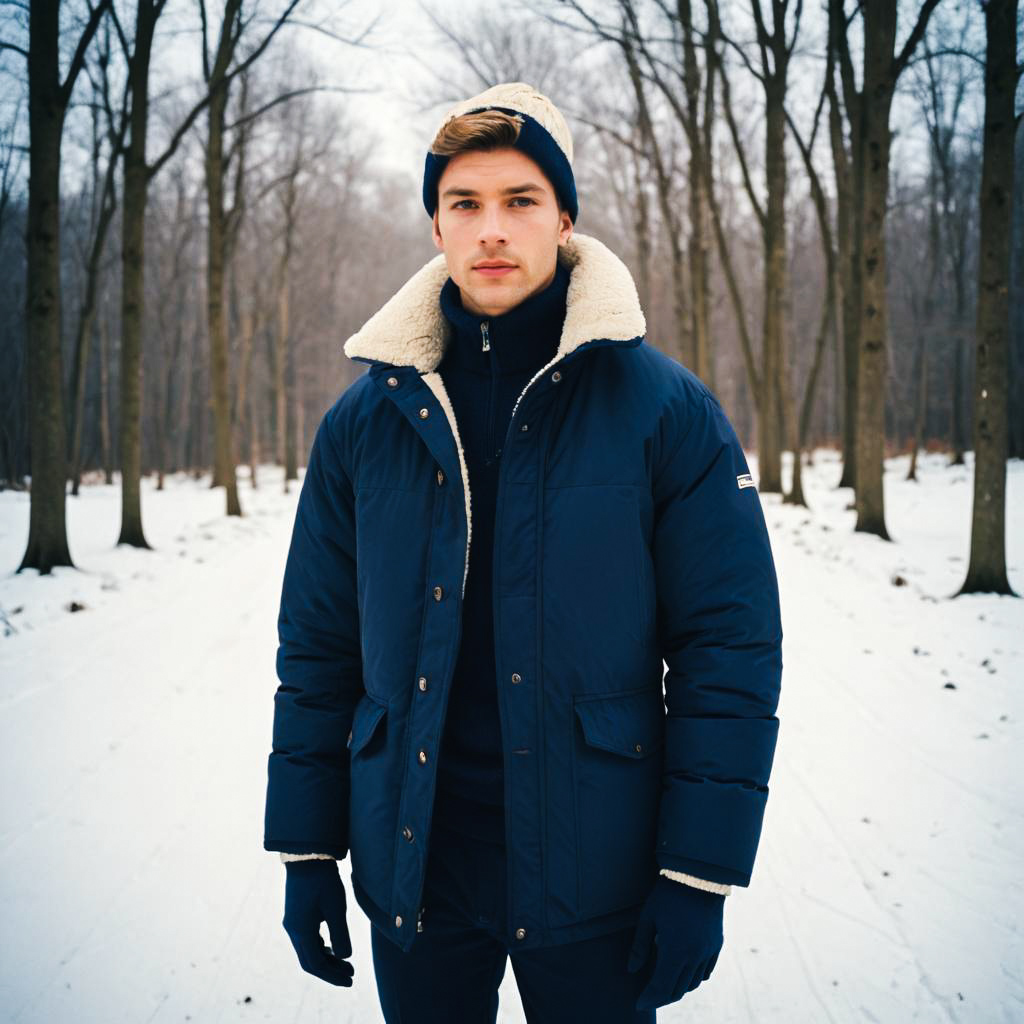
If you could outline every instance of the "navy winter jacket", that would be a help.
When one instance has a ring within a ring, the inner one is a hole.
[[[633,280],[624,264],[597,239],[576,233],[558,254],[571,273],[559,349],[519,393],[504,437],[494,523],[492,612],[503,747],[508,939],[521,949],[574,941],[635,924],[659,869],[673,869],[718,882],[749,885],[761,830],[778,730],[782,633],[776,573],[759,497],[738,439],[715,396],[693,373],[649,344]],[[317,430],[301,491],[282,590],[272,751],[269,757],[264,848],[289,854],[350,855],[354,896],[372,921],[405,950],[414,942],[429,844],[438,754],[462,626],[462,605],[472,539],[472,497],[459,430],[438,369],[450,336],[437,299],[449,273],[441,253],[419,270],[344,346],[347,356],[370,365],[326,413]]]

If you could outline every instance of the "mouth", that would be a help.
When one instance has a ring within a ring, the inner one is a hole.
[[[473,270],[485,276],[492,277],[503,276],[517,269],[516,265],[503,261],[487,261],[474,266]]]

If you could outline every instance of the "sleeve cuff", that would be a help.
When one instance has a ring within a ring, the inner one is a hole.
[[[724,896],[730,894],[732,888],[730,884],[714,882],[683,872],[667,868],[662,868],[659,873],[681,883],[686,884],[711,892],[717,893]]]

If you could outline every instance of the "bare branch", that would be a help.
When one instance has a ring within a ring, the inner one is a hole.
[[[287,102],[297,97],[318,92],[344,93],[348,94],[371,93],[376,90],[339,86],[313,86],[294,90],[282,94],[255,110],[248,113],[226,126],[226,130],[235,130],[246,125],[279,104]]]
[[[983,69],[985,65],[984,58],[973,52],[962,48],[947,48],[932,50],[927,54],[922,53],[910,58],[906,63],[905,67],[910,67],[922,61],[927,61],[929,57],[952,56],[966,58],[976,63],[979,67]]]
[[[96,7],[91,10],[89,20],[79,40],[64,83],[60,87],[60,96],[65,107],[68,103],[76,81],[84,62],[86,51],[98,27],[100,20],[111,4],[111,0],[100,0]]]
[[[192,109],[173,135],[164,152],[156,161],[148,166],[147,175],[150,178],[154,177],[175,152],[182,139],[191,128],[199,116],[210,104],[212,93],[208,91]],[[251,54],[240,64],[225,75],[222,84],[226,86],[237,76],[247,70],[265,50],[274,36],[300,0],[290,0],[289,4],[277,20],[273,28]]]
[[[914,27],[901,52],[894,62],[893,79],[898,78],[906,66],[911,56],[923,37],[930,16],[941,0],[924,0]]]
[[[0,51],[5,50],[10,50],[19,54],[27,60],[29,56],[28,52],[21,47],[11,43],[0,40]]]
[[[381,19],[382,14],[378,14],[363,31],[354,38],[348,38],[338,34],[320,25],[312,23],[293,19],[289,22],[290,26],[306,28],[319,33],[346,45],[354,47],[364,47],[364,40],[373,30]]]
[[[730,87],[724,64],[719,63],[718,70],[720,80],[722,84],[722,95],[724,112],[740,165],[745,188],[754,210],[763,228],[766,223],[766,213],[755,193],[744,148],[740,138],[732,107]]]

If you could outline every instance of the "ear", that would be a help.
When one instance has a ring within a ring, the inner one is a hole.
[[[564,210],[560,212],[560,221],[558,239],[558,244],[563,245],[568,241],[571,236],[573,228],[573,223],[568,212]]]
[[[435,247],[443,252],[444,249],[444,242],[440,233],[438,209],[436,207],[432,219],[432,237]]]

